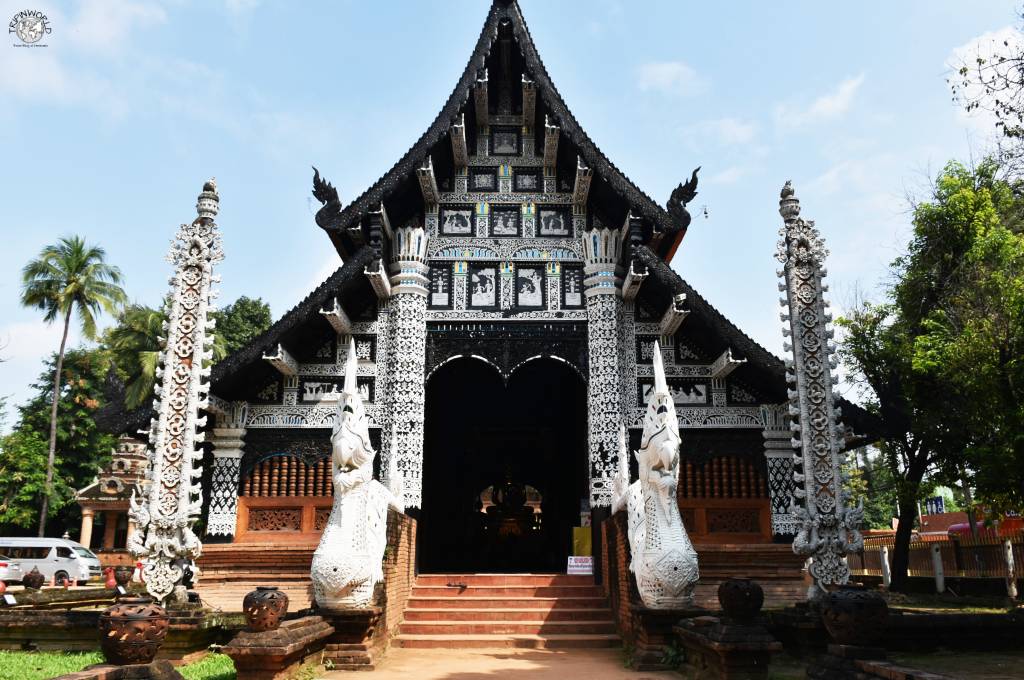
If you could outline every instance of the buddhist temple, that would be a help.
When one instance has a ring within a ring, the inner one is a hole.
[[[312,191],[321,206],[314,219],[339,257],[339,269],[243,349],[213,365],[207,414],[201,521],[196,527],[205,549],[199,565],[215,580],[226,570],[271,562],[308,580],[310,557],[332,508],[331,433],[351,339],[355,343],[358,389],[366,409],[378,478],[400,474],[404,508],[417,522],[417,573],[564,572],[575,534],[608,518],[620,454],[619,429],[625,425],[628,450],[638,450],[646,405],[654,392],[654,351],[659,351],[681,436],[677,500],[682,520],[699,555],[783,555],[791,567],[793,456],[784,363],[737,328],[671,266],[692,221],[686,205],[697,195],[701,159],[680,159],[679,185],[662,205],[643,192],[601,150],[573,114],[548,75],[516,1],[494,0],[466,66],[432,124],[384,176],[351,200],[315,170]],[[153,414],[148,408],[107,418],[114,430],[132,434],[146,428]],[[863,411],[843,406],[848,441],[860,438]],[[83,507],[102,507],[103,480],[79,496]]]

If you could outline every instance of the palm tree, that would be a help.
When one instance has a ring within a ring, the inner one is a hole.
[[[80,236],[62,237],[57,244],[44,247],[37,258],[25,265],[22,274],[23,283],[21,301],[24,306],[45,311],[44,320],[49,323],[63,317],[63,333],[55,369],[50,424],[49,446],[45,485],[39,523],[38,536],[44,535],[53,483],[57,428],[57,415],[63,363],[72,313],[77,311],[84,336],[88,339],[96,338],[96,315],[102,311],[114,313],[127,297],[120,285],[122,278],[119,268],[104,263],[105,251],[100,247],[87,245]]]
[[[160,357],[160,336],[164,334],[163,325],[167,318],[165,312],[140,304],[133,304],[126,307],[119,316],[117,325],[109,330],[105,337],[105,344],[112,350],[116,366],[127,375],[127,380],[124,400],[126,409],[136,409],[152,396],[156,371]]]
[[[136,409],[153,397],[156,371],[161,355],[161,336],[165,334],[163,327],[168,318],[166,301],[163,309],[156,309],[137,303],[126,306],[119,316],[117,325],[107,331],[104,337],[104,344],[112,350],[116,366],[127,376],[124,403],[126,409]],[[226,344],[223,336],[214,330],[213,339],[213,362],[219,361],[227,355]]]

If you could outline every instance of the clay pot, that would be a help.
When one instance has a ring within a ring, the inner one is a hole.
[[[5,581],[0,580],[0,595],[1,595],[5,594],[7,589],[7,585]]]
[[[256,632],[275,630],[279,627],[280,621],[288,611],[289,599],[284,592],[273,586],[259,586],[254,590],[249,592],[243,599],[243,609],[247,622],[249,630]]]
[[[23,586],[28,589],[38,590],[42,587],[45,581],[44,575],[39,571],[37,567],[34,567],[29,573],[24,575],[22,582]]]
[[[116,584],[124,587],[128,586],[132,578],[134,570],[132,567],[119,566],[114,569],[114,577]]]
[[[764,593],[762,587],[755,581],[748,579],[731,578],[722,582],[718,589],[718,599],[726,617],[741,623],[748,623],[754,620],[764,603]]]
[[[842,586],[824,596],[822,608],[822,620],[831,637],[838,644],[862,646],[876,646],[884,635],[888,616],[887,603],[879,593],[854,586]]]
[[[165,610],[148,597],[135,598],[122,598],[118,603],[104,611],[99,618],[99,627],[101,638],[101,648],[108,662],[119,665],[152,663],[168,632],[169,626],[169,616]]]
[[[114,589],[117,584],[114,574],[113,568],[108,567],[104,570],[105,578],[104,584],[106,588],[110,589]]]

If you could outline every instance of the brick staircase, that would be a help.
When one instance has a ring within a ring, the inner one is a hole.
[[[764,608],[779,608],[788,606],[805,598],[807,586],[804,582],[802,569],[804,558],[793,554],[790,544],[705,544],[694,546],[698,553],[701,578],[694,592],[695,605],[711,609],[718,610],[717,590],[721,582],[731,577],[754,579],[763,588],[765,596]]]
[[[312,605],[312,584],[310,578],[310,566],[315,546],[297,545],[207,544],[198,562],[201,573],[197,590],[205,604],[225,612],[241,612],[244,595],[258,586],[275,585],[289,596],[289,611],[294,612]]]
[[[405,648],[484,648],[507,647],[540,648],[579,648],[614,647],[621,644],[607,600],[591,576],[573,576],[549,574],[457,574],[453,575],[420,575],[413,588],[398,635],[392,643]]]

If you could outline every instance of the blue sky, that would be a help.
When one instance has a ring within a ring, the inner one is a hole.
[[[466,63],[488,8],[485,1],[291,3],[254,0],[215,2],[116,0],[75,3],[0,0],[3,22],[24,8],[40,9],[53,26],[44,48],[24,49],[0,40],[0,345],[0,392],[20,402],[60,334],[18,303],[20,267],[59,235],[78,233],[107,248],[109,261],[122,268],[131,299],[154,305],[165,292],[170,269],[163,259],[178,223],[193,219],[195,196],[210,175],[219,180],[225,252],[220,304],[244,294],[268,300],[276,319],[339,265],[327,238],[314,223],[310,165],[318,165],[347,201],[358,195],[390,167],[434,119]],[[966,118],[951,102],[945,79],[952,55],[989,34],[1005,35],[1016,25],[1015,2],[729,3],[521,0],[521,7],[550,74],[575,115],[606,154],[658,203],[697,165],[703,166],[695,213],[706,204],[710,218],[695,217],[673,266],[711,302],[771,352],[781,353],[775,272],[778,190],[792,178],[807,217],[816,220],[831,249],[832,298],[840,310],[859,291],[876,296],[888,262],[899,252],[908,234],[907,193],[920,195],[946,160],[980,154],[988,142],[987,120]]]

